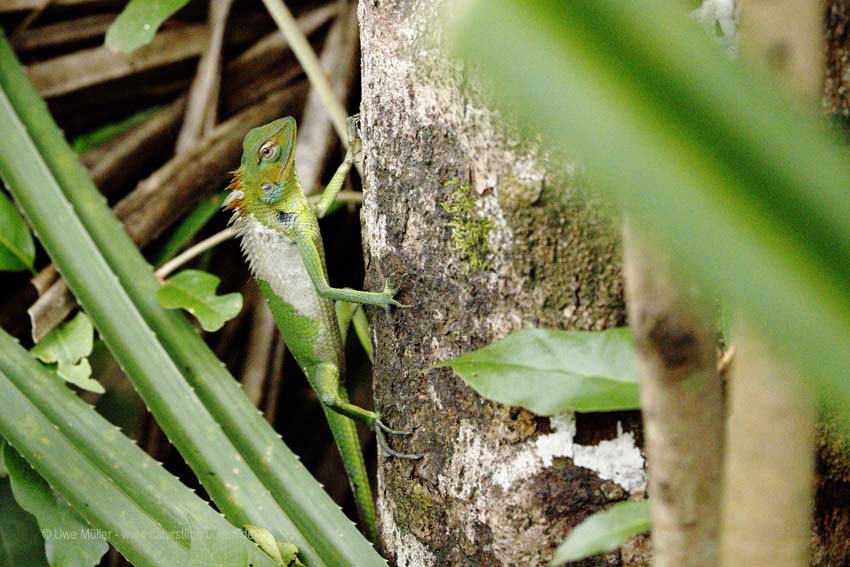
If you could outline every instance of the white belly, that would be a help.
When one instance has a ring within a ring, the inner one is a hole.
[[[301,314],[315,320],[320,318],[320,306],[318,297],[295,242],[280,233],[264,226],[252,216],[237,221],[236,227],[242,238],[241,246],[255,277],[268,283],[274,293]]]

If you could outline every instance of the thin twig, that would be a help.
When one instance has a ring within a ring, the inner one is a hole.
[[[319,183],[321,174],[334,146],[335,139],[332,122],[325,109],[324,104],[317,90],[311,88],[302,114],[298,132],[298,143],[296,147],[295,162],[298,166],[299,179],[306,193],[314,191]],[[347,100],[351,89],[357,66],[358,27],[356,16],[356,5],[343,2],[339,14],[327,35],[320,59],[330,81],[336,97],[340,100]]]
[[[161,266],[155,273],[160,280],[163,280],[175,270],[201,254],[223,242],[232,238],[236,235],[236,231],[232,228],[228,227],[208,238],[201,241],[187,249],[183,252]]]
[[[348,114],[344,106],[335,95],[332,87],[322,67],[318,57],[299,27],[293,15],[282,0],[263,0],[264,4],[290,45],[292,50],[305,72],[312,86],[319,94],[332,120],[335,129],[343,144],[347,149],[349,141],[346,122]],[[362,175],[360,163],[354,165]]]
[[[14,46],[22,35],[49,6],[54,0],[41,0],[41,3],[30,12],[17,27],[10,36],[10,41]]]
[[[209,43],[198,63],[196,74],[191,87],[183,125],[177,139],[176,152],[180,153],[192,147],[207,131],[208,122],[206,117],[210,117],[213,125],[217,114],[217,103],[221,77],[221,63],[224,34],[227,20],[233,0],[212,0],[209,5]]]

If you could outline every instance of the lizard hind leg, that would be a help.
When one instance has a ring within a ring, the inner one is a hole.
[[[336,412],[352,419],[366,424],[369,429],[375,432],[379,445],[388,455],[399,458],[415,460],[421,458],[421,455],[401,453],[391,448],[386,439],[386,434],[395,435],[409,435],[411,432],[393,430],[384,424],[377,412],[371,411],[351,403],[340,394],[339,371],[335,364],[326,363],[317,365],[315,373],[315,388],[322,404],[326,407]]]

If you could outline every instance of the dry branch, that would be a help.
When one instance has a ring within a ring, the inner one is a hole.
[[[211,0],[209,7],[209,44],[199,60],[196,73],[188,97],[187,107],[182,126],[176,144],[176,153],[180,153],[192,147],[203,135],[214,127],[218,111],[218,96],[220,91],[222,51],[226,24],[233,0]]]
[[[322,98],[315,89],[311,88],[307,99],[298,134],[299,143],[296,147],[296,160],[301,183],[307,193],[315,190],[334,143],[334,132],[332,122]],[[344,6],[327,36],[326,43],[320,58],[321,65],[327,74],[335,96],[341,101],[347,101],[356,70],[359,30],[356,13],[356,3]]]
[[[761,332],[742,320],[736,335],[736,359],[731,372],[730,405],[732,413],[728,438],[724,480],[722,566],[755,565],[762,567],[805,567],[809,565],[814,486],[816,413],[814,395],[796,367],[782,353],[771,350]],[[772,73],[786,93],[804,103],[814,113],[821,93],[823,74],[823,16],[821,3],[810,0],[748,0],[742,4],[742,35],[745,39],[744,52],[750,59]]]
[[[209,43],[209,30],[205,24],[193,24],[159,32],[151,43],[128,55],[114,52],[103,46],[81,50],[31,65],[28,70],[31,79],[42,96],[46,98],[57,96],[151,69],[199,56]],[[266,25],[268,19],[260,15],[246,17],[233,26],[225,38],[226,44],[241,44],[257,38]]]
[[[627,221],[624,225],[624,265],[628,316],[635,335],[641,384],[641,400],[649,474],[649,491],[651,497],[653,564],[658,567],[715,567],[719,552],[719,532],[724,411],[721,385],[717,369],[715,333],[695,307],[695,303],[674,280],[669,258],[643,239]]]
[[[15,49],[19,51],[25,51],[55,47],[103,37],[112,21],[116,18],[116,14],[95,14],[45,25],[29,29],[22,33],[14,42]]]

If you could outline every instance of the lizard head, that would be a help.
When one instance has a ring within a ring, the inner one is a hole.
[[[296,120],[291,117],[285,117],[251,130],[243,140],[243,153],[240,166],[234,173],[233,179],[228,187],[231,191],[223,203],[224,208],[236,209],[242,214],[252,214],[264,224],[271,226],[279,208],[287,202],[293,191],[299,191],[294,172],[294,154],[296,138]]]

